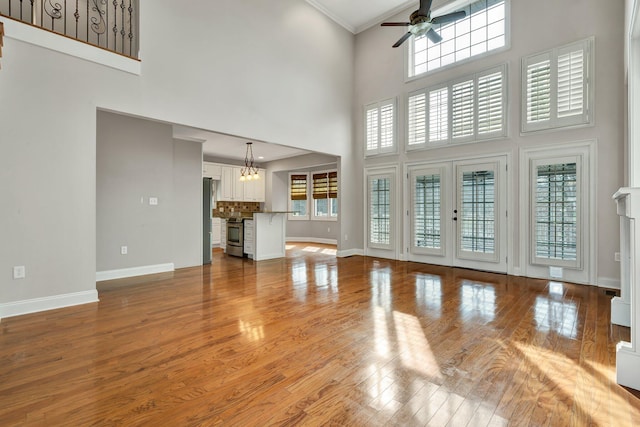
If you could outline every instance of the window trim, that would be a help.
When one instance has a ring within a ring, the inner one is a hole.
[[[440,83],[408,93],[406,101],[406,139],[405,148],[406,152],[477,142],[506,138],[508,134],[508,123],[509,119],[508,108],[508,67],[507,62],[497,66],[465,76]],[[478,96],[478,81],[482,78],[500,72],[502,76],[502,130],[484,134],[478,134],[479,101]],[[473,136],[453,138],[453,98],[452,89],[455,85],[473,80]],[[429,106],[430,94],[443,89],[447,87],[447,138],[433,142],[429,140],[430,132],[430,110]],[[410,144],[410,121],[409,106],[412,98],[421,94],[425,95],[425,141],[415,144]]]
[[[397,153],[398,142],[397,131],[398,104],[397,97],[393,97],[364,105],[363,110],[364,153],[365,157],[387,154],[393,154]],[[392,122],[392,142],[391,147],[380,147],[381,132],[380,117],[381,108],[391,104],[393,109]],[[377,135],[377,145],[375,149],[368,149],[368,117],[368,112],[377,108],[378,114]]]
[[[297,221],[308,220],[310,219],[309,200],[310,191],[309,182],[309,172],[289,172],[288,177],[288,210],[290,211],[287,215],[289,220]],[[292,175],[306,176],[306,199],[304,199],[306,203],[306,215],[294,215],[291,194]]]
[[[336,197],[330,197],[331,191],[331,185],[330,174],[334,172],[337,176],[338,188],[339,186],[339,174],[337,173],[337,169],[328,169],[330,170],[313,171],[308,174],[311,176],[311,202],[310,219],[316,221],[337,221],[339,216],[339,212],[336,216],[331,215],[332,208],[334,201],[337,202],[338,198],[336,193]],[[319,175],[322,174],[327,174],[327,199],[329,199],[328,207],[329,215],[327,216],[318,216],[316,209],[316,199],[314,196],[314,191],[315,189],[313,175]],[[339,211],[339,204],[338,209]]]
[[[505,45],[501,47],[443,66],[436,69],[418,74],[412,74],[412,69],[414,42],[413,36],[406,45],[404,52],[404,72],[405,84],[437,73],[442,71],[446,71],[459,66],[480,60],[487,57],[509,50],[511,47],[511,0],[505,0]],[[467,0],[455,0],[439,8],[432,11],[432,16],[438,16],[456,11],[470,4]]]
[[[520,210],[519,247],[521,263],[520,274],[529,277],[547,279],[551,278],[549,266],[530,263],[532,246],[530,229],[532,225],[531,211],[530,207],[531,199],[530,166],[531,160],[546,159],[553,163],[555,159],[573,156],[580,156],[582,164],[582,250],[582,269],[562,268],[562,276],[560,280],[584,284],[594,284],[597,279],[597,262],[598,248],[597,227],[598,209],[596,189],[597,168],[596,157],[598,140],[593,139],[572,142],[558,142],[524,148],[520,151],[519,159],[519,196]]]
[[[397,185],[397,165],[381,165],[377,167],[366,168],[364,172],[364,205],[365,219],[364,223],[365,251],[365,255],[376,256],[386,258],[397,259],[398,253],[398,246],[397,242],[399,237],[399,221],[395,220],[401,216],[398,210],[398,200],[399,195]],[[386,178],[390,178],[390,235],[389,244],[371,243],[370,194],[370,180],[373,178]]]
[[[539,132],[568,128],[594,126],[595,67],[594,52],[595,40],[594,36],[554,48],[549,50],[526,56],[521,59],[521,127],[520,131],[522,136]],[[560,55],[578,50],[582,49],[584,61],[583,70],[583,99],[585,104],[581,114],[568,116],[564,118],[558,117],[558,59]],[[537,123],[528,123],[527,118],[528,112],[527,97],[528,76],[527,78],[528,67],[546,59],[550,60],[550,117],[548,121]]]

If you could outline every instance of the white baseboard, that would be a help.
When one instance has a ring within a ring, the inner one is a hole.
[[[96,272],[96,281],[100,281],[118,279],[158,273],[170,272],[175,270],[174,263],[164,263],[166,264],[161,264],[128,268]]]
[[[87,291],[65,294],[19,301],[8,303],[0,304],[0,319],[10,317],[61,308],[89,303],[99,302],[97,289]]]
[[[287,237],[285,242],[298,243],[309,243],[328,244],[337,245],[337,240],[335,239],[313,238],[309,237],[304,238],[292,237]]]
[[[621,284],[619,279],[610,278],[604,277],[599,277],[597,280],[597,285],[598,287],[615,289],[619,289],[621,288]]]
[[[363,256],[365,252],[361,249],[349,249],[347,250],[341,250],[337,252],[336,256],[341,258],[346,257],[360,255],[358,256]]]

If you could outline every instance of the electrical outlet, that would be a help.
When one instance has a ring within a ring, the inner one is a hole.
[[[26,271],[25,266],[14,266],[13,269],[13,279],[22,279],[26,277]]]
[[[149,200],[149,205],[156,206],[154,205],[158,205],[158,198],[156,197],[150,197]]]
[[[331,230],[329,226],[327,229],[327,232],[330,232]]]
[[[614,260],[618,262],[622,261],[621,260],[621,256],[620,252],[615,252],[614,255]]]
[[[345,241],[348,241],[348,235],[349,234],[345,233],[344,238]]]
[[[126,246],[121,246],[120,251],[121,255],[127,255],[128,253],[128,247]]]

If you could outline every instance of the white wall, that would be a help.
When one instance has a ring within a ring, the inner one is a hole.
[[[614,261],[614,252],[619,251],[618,220],[611,196],[623,182],[624,160],[624,73],[623,69],[624,1],[603,2],[598,0],[570,1],[541,0],[537,1],[511,0],[511,42],[508,50],[476,60],[408,82],[404,78],[404,48],[392,49],[392,45],[406,29],[376,26],[356,36],[356,83],[354,109],[355,129],[354,139],[359,153],[363,153],[363,105],[392,97],[398,97],[398,139],[400,143],[399,154],[367,159],[365,165],[387,164],[403,165],[407,161],[427,161],[445,158],[473,157],[488,153],[506,153],[512,156],[513,189],[518,189],[519,166],[517,162],[520,149],[545,144],[558,144],[586,140],[597,140],[596,210],[597,232],[597,281],[613,286],[619,278],[619,264]],[[508,101],[509,133],[507,139],[411,153],[411,158],[404,151],[407,93],[503,63],[508,64]],[[585,38],[595,35],[595,126],[591,127],[520,136],[520,61],[522,57]],[[515,219],[514,226],[515,234],[508,244],[515,247],[513,262],[517,270],[524,261],[518,251],[520,233],[526,235],[519,226],[518,194],[508,195],[516,212],[509,211],[509,217]],[[414,7],[387,20],[392,21],[405,20]],[[433,2],[437,6],[444,2]]]
[[[202,263],[201,235],[202,178],[201,174],[202,144],[197,142],[173,140],[171,125],[104,112],[98,110],[97,122],[96,209],[96,232],[97,240],[96,267],[98,272],[170,264],[177,268],[198,265]],[[158,199],[158,205],[149,205],[150,196]],[[128,254],[122,255],[120,251],[122,245],[128,246]]]
[[[190,1],[187,8],[180,1],[141,1],[140,25],[141,75],[129,74],[19,41],[6,34],[0,76],[0,199],[3,205],[0,224],[0,317],[16,304],[38,298],[95,290],[96,254],[96,108],[308,149],[320,150],[351,159],[353,70],[353,36],[303,1],[287,0],[272,2],[253,0]],[[27,278],[17,281],[11,279],[12,266],[26,265]]]

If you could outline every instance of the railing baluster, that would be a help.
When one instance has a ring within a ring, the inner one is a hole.
[[[121,20],[122,22],[121,29],[120,33],[122,37],[122,41],[121,45],[122,51],[124,51],[125,41],[125,12],[124,14],[125,8],[125,1],[123,0],[121,2]]]
[[[0,0],[0,16],[4,16],[53,32],[60,34],[131,57],[135,58],[139,44],[138,39],[137,15],[136,9],[140,0],[81,0],[54,0]]]
[[[76,0],[76,5],[74,14],[75,22],[75,38],[78,39],[78,27],[80,14],[79,13],[79,6],[78,4],[79,0]]]
[[[118,5],[117,0],[113,0],[112,5],[113,3],[114,9],[113,18],[114,24],[113,28],[114,40],[114,50],[118,51],[117,50],[117,3]]]
[[[128,7],[129,17],[129,55],[131,55],[133,51],[132,47],[133,35],[133,24],[132,15],[133,11],[132,4],[132,0],[129,0],[129,9]]]

